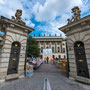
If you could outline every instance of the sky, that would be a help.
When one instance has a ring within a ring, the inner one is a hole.
[[[34,28],[34,31],[29,34],[29,35],[33,36],[35,33],[35,36],[39,36],[39,33],[42,37],[45,33],[46,36],[50,36],[48,35],[51,34],[51,36],[55,36],[55,34],[58,36],[60,36],[61,33],[63,38],[65,37],[65,34],[59,30],[58,29],[58,28],[63,26],[67,24],[67,19],[72,17],[74,15],[71,13],[71,9],[75,6],[78,6],[82,12],[81,13],[81,18],[86,16],[89,15],[90,15],[90,0],[0,0],[0,16],[4,16],[11,19],[11,16],[15,16],[16,11],[17,9],[21,9],[23,11],[22,18],[23,21],[27,23],[25,24],[30,27]]]

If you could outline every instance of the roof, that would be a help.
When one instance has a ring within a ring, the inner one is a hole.
[[[21,24],[18,22],[14,21],[11,19],[9,19],[3,16],[0,17],[0,22],[11,23],[15,25],[25,29],[31,32],[34,30],[34,29],[23,24]]]
[[[59,28],[58,29],[65,33],[66,33],[66,29],[67,29],[80,24],[81,23],[86,21],[90,21],[90,15],[87,16],[76,21],[71,22],[71,23]]]
[[[52,36],[54,37],[50,36],[47,36],[43,37],[33,37],[38,41],[66,41],[66,38],[63,38],[59,36]]]

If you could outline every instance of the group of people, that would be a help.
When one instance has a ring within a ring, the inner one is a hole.
[[[48,65],[49,61],[49,57],[48,57],[44,59],[44,63],[47,63]],[[58,61],[58,58],[56,56],[55,60]]]

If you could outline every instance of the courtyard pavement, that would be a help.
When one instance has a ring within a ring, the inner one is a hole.
[[[50,64],[42,64],[38,69],[34,71],[34,75],[30,78],[21,78],[16,80],[3,83],[1,84],[0,82],[0,90],[43,90],[43,84],[44,78],[48,78],[49,79],[52,90],[90,90],[90,86],[83,84],[81,84],[81,83],[70,80],[66,77],[66,72],[61,70],[54,65]]]

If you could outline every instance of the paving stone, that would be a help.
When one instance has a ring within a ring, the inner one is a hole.
[[[42,64],[38,69],[34,71],[34,75],[30,78],[22,78],[12,81],[7,82],[0,84],[0,90],[43,90],[43,83],[45,78],[48,78],[51,86],[52,90],[90,90],[90,86],[82,84],[79,83],[68,79],[66,76],[66,71],[61,70],[61,69],[56,67],[55,65],[49,64]]]

